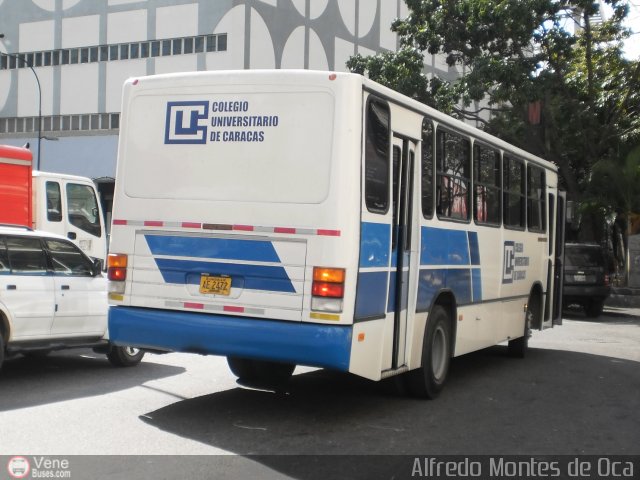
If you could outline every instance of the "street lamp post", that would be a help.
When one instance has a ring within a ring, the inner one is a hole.
[[[3,55],[14,58],[18,61],[23,62],[23,64],[29,67],[35,77],[38,89],[38,151],[36,163],[36,170],[40,170],[41,143],[42,137],[41,126],[42,128],[42,107],[41,109],[42,97],[41,87],[40,83],[39,78],[34,69],[32,64],[25,59],[17,55],[5,52],[0,52],[1,55]],[[2,33],[0,33],[0,39],[3,39],[5,35]]]

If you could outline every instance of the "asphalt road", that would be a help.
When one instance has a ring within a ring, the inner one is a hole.
[[[93,478],[130,478],[206,478],[215,463],[215,478],[319,478],[323,467],[314,465],[315,457],[290,457],[285,463],[279,455],[556,455],[640,455],[640,310],[608,308],[600,319],[590,321],[578,313],[565,315],[564,326],[533,334],[527,359],[508,358],[505,345],[453,359],[448,386],[437,401],[423,401],[399,395],[393,380],[376,383],[329,371],[298,368],[285,392],[251,390],[237,385],[223,358],[182,354],[148,355],[138,367],[123,369],[112,368],[104,357],[90,351],[58,352],[43,360],[17,357],[6,362],[0,374],[0,456],[55,456],[72,459],[77,471],[93,467]],[[74,455],[154,455],[134,458],[78,457]],[[361,456],[357,467],[368,473],[366,463]],[[0,464],[0,480],[5,469]]]

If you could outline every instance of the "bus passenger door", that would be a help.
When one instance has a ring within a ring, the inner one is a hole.
[[[553,300],[552,321],[553,325],[562,325],[562,297],[564,277],[564,247],[565,239],[566,205],[566,193],[562,191],[558,191],[555,232],[554,259],[554,277]]]
[[[411,255],[411,243],[417,241],[412,233],[414,168],[416,144],[411,140],[394,137],[393,142],[393,162],[392,166],[393,178],[393,223],[391,249],[391,261],[389,301],[388,311],[393,313],[393,332],[392,369],[398,368],[406,364],[407,325]]]

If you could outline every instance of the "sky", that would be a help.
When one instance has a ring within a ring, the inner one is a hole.
[[[626,40],[624,51],[627,58],[631,60],[636,60],[640,59],[640,0],[629,0],[630,9],[629,14],[626,20],[625,25],[632,31],[632,35]],[[607,18],[611,10],[605,6],[604,12],[604,17]]]

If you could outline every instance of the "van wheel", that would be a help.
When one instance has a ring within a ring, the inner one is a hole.
[[[229,356],[227,360],[231,372],[242,382],[273,385],[286,382],[292,375],[295,369],[295,365],[286,363],[249,359]]]
[[[508,355],[514,358],[524,358],[528,349],[528,341],[532,334],[532,325],[539,320],[540,308],[540,303],[537,297],[535,297],[529,300],[525,317],[523,336],[515,339],[508,342]]]
[[[107,354],[107,357],[111,364],[118,367],[128,367],[137,365],[142,359],[145,352],[137,348],[129,347],[112,346],[110,350]]]
[[[444,387],[448,374],[451,356],[451,327],[449,315],[442,306],[435,305],[428,317],[422,352],[422,367],[407,373],[406,384],[410,393],[416,397],[435,399]]]

